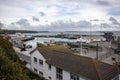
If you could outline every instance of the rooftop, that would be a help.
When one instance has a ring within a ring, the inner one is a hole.
[[[93,80],[110,80],[115,77],[118,73],[118,72],[117,68],[111,65],[95,60],[94,59],[82,56],[80,56],[72,54],[71,50],[68,49],[61,45],[57,45],[47,46],[42,45],[37,48],[40,52],[46,59],[48,61],[46,61],[47,63],[60,68],[69,72],[71,72],[80,76]]]

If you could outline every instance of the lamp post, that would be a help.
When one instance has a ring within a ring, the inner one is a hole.
[[[80,42],[79,46],[80,44],[79,49],[80,47],[80,55],[82,55],[82,34],[81,37],[78,37],[78,41]]]
[[[97,41],[96,50],[96,58],[98,61],[98,43]]]
[[[81,53],[80,53],[82,56],[82,39],[81,41]],[[82,38],[82,36],[80,37]]]

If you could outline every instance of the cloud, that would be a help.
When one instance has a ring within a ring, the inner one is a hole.
[[[96,21],[96,22],[101,20],[98,19],[94,19],[89,21]]]
[[[41,24],[37,25],[26,24],[26,19],[24,20],[25,19],[21,19],[16,22],[12,23],[9,25],[8,25],[7,29],[12,29],[19,30],[17,29],[22,30],[30,30],[45,31],[104,31],[102,30],[106,31],[109,30],[107,31],[111,30],[115,31],[113,30],[120,30],[120,27],[116,26],[112,26],[112,25],[107,23],[97,24],[91,24],[91,23],[90,21],[82,20],[75,22],[70,19],[68,20],[60,20],[50,23],[52,24],[40,25]]]
[[[110,3],[104,0],[97,0],[97,3],[100,5],[105,6],[109,6],[110,4]]]
[[[120,26],[118,26],[106,23],[102,23],[100,26],[100,31],[120,31]]]
[[[102,28],[107,28],[111,27],[110,24],[104,23],[103,23],[99,26]]]
[[[67,20],[60,20],[50,23],[52,24],[46,25],[34,25],[28,24],[28,20],[24,19],[21,19],[16,22],[10,24],[8,28],[11,29],[14,27],[14,29],[29,30],[39,30],[37,31],[41,30],[56,31],[73,31],[71,30],[76,31],[83,31],[90,30],[90,28],[92,25],[90,22],[83,20],[76,22],[72,21],[71,19]]]
[[[60,20],[55,22],[54,22],[49,25],[47,25],[48,30],[55,31],[73,31],[71,30],[76,31],[83,31],[90,30],[90,26],[92,26],[90,22],[83,20],[85,21],[81,21],[75,22],[71,20],[63,21],[64,20]]]
[[[41,11],[40,13],[39,11],[40,16],[45,16],[46,14],[45,13]]]
[[[11,29],[15,30],[32,30],[32,28],[30,29],[31,25],[28,20],[23,18],[24,19],[20,19],[16,22],[12,22],[8,25],[5,27],[8,29],[10,29],[13,30]]]
[[[77,27],[86,28],[90,28],[88,27],[92,26],[90,22],[86,21],[80,21],[75,23]]]
[[[15,23],[21,26],[25,26],[23,27],[27,26],[30,26],[30,24],[27,19],[21,19],[19,20]]]
[[[109,19],[112,23],[112,24],[116,25],[120,25],[120,24],[114,17],[110,17]]]
[[[4,25],[0,20],[0,28],[1,30],[4,26]]]
[[[33,21],[39,22],[39,18],[38,18],[34,16],[32,18]]]
[[[13,22],[6,26],[8,27],[5,28],[12,30],[32,30],[37,31],[44,30],[48,30],[46,29],[47,25],[38,25],[40,24],[36,25],[33,25],[29,22],[31,21],[27,21],[29,20],[23,18],[23,19],[18,20],[17,22]]]
[[[28,29],[35,30],[33,29],[40,30],[80,30],[87,30],[91,29],[88,27],[92,26],[94,29],[95,30],[99,29],[99,25],[101,23],[103,22],[102,19],[106,25],[103,26],[107,26],[109,25],[111,26],[106,28],[109,30],[110,27],[113,26],[112,24],[117,25],[119,25],[120,14],[120,0],[34,0],[16,0],[12,1],[8,0],[0,0],[0,22],[1,20],[4,24],[5,22],[5,26],[10,24],[12,26],[8,28],[15,29]],[[113,18],[109,19],[107,19],[111,16],[113,16]],[[92,24],[96,24],[97,25],[92,25]],[[92,20],[91,22],[88,20]],[[117,27],[116,30],[118,30]],[[32,21],[31,19],[32,17]],[[98,22],[99,24],[97,24]],[[31,4],[33,5],[30,5]],[[18,20],[19,19],[21,20]],[[72,20],[69,20],[70,19]],[[110,22],[112,23],[109,23]]]

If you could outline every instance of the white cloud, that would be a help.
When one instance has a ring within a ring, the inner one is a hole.
[[[2,29],[5,25],[0,21],[0,29]]]
[[[27,19],[20,19],[20,20],[16,22],[16,24],[24,27],[26,26],[30,26],[30,24]]]
[[[120,27],[120,23],[113,17],[110,17],[109,19],[112,23],[114,25],[119,25]]]
[[[111,26],[115,26],[117,25],[110,24],[109,17],[113,16],[116,20],[118,24],[119,22],[119,20],[118,20],[120,17],[119,13],[117,13],[117,11],[119,12],[120,4],[119,6],[120,2],[119,0],[13,0],[15,1],[7,0],[0,0],[0,20],[5,24],[9,26],[13,26],[13,30],[16,25],[16,29],[27,29],[31,28],[32,31],[33,27],[35,29],[40,28],[40,30],[43,25],[44,27],[44,29],[52,29],[54,25],[55,26],[59,29],[57,30],[64,30],[66,29],[77,30],[77,28],[80,30],[79,28],[81,28],[81,30],[85,30],[82,27],[76,27],[78,26],[88,26],[92,25],[95,29],[100,29],[99,26],[95,27],[93,26],[94,24],[98,25],[102,23],[105,23],[110,25]],[[113,27],[114,29],[118,30],[118,25],[117,27]],[[12,30],[12,27],[7,27],[8,29],[11,28]],[[108,27],[107,28],[108,30],[112,28]],[[28,19],[26,20],[19,20],[21,19]],[[14,25],[9,23],[11,23],[14,22]],[[112,21],[112,23],[115,23],[115,21]],[[71,19],[71,21],[68,20]],[[92,20],[91,22],[89,21]],[[86,22],[81,22],[84,21]],[[57,27],[60,26],[62,27]],[[115,15],[117,14],[117,16]],[[103,20],[105,21],[102,21]]]

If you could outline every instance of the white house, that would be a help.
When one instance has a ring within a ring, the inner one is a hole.
[[[39,45],[35,50],[31,52],[31,70],[33,71],[40,76],[43,77],[48,80],[119,80],[118,77],[118,72],[117,68],[111,65],[98,61],[95,60],[90,58],[81,56],[75,55],[68,49],[61,45],[48,45],[50,46],[44,45]]]

